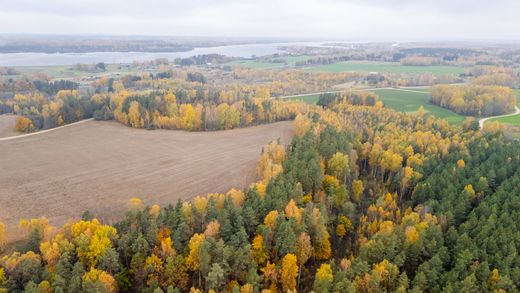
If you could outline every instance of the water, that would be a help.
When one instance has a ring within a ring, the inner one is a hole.
[[[196,48],[190,51],[182,52],[155,53],[153,52],[101,52],[79,53],[55,53],[51,54],[45,53],[8,53],[0,54],[0,66],[45,66],[60,65],[89,64],[101,62],[108,63],[130,63],[134,61],[143,61],[154,60],[160,58],[166,58],[170,60],[205,54],[220,54],[232,57],[243,57],[248,58],[254,56],[263,56],[278,53],[284,53],[278,48],[281,46],[322,46],[322,43],[312,42],[296,42],[294,43],[276,43],[254,44],[234,45],[213,47],[201,48]]]

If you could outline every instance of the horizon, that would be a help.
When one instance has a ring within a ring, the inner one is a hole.
[[[0,32],[0,37],[46,37],[91,38],[119,38],[123,39],[128,38],[170,39],[175,39],[218,40],[251,41],[261,43],[277,43],[312,42],[327,42],[350,43],[401,43],[405,44],[424,43],[430,44],[435,43],[493,43],[502,43],[513,44],[520,43],[520,37],[516,38],[426,38],[404,39],[391,39],[393,38],[380,39],[332,38],[309,36],[311,37],[279,36],[249,36],[245,35],[241,36],[212,35],[181,35],[137,34],[115,33],[22,33],[8,33]],[[248,43],[240,43],[243,44],[250,44]]]
[[[455,3],[447,0],[435,1],[387,0],[376,0],[369,2],[357,0],[344,1],[330,0],[277,1],[273,0],[255,1],[240,1],[226,0],[215,4],[211,1],[201,0],[188,3],[180,3],[161,0],[151,0],[145,5],[136,0],[123,1],[117,0],[107,2],[92,0],[76,3],[60,0],[53,0],[43,3],[33,0],[5,0],[0,13],[0,33],[66,35],[72,34],[87,35],[199,36],[237,38],[243,37],[262,38],[306,38],[393,41],[471,40],[518,41],[519,37],[515,33],[520,27],[520,22],[515,13],[520,7],[520,3],[510,0],[499,0],[495,2],[462,0]],[[20,19],[29,20],[20,23]]]

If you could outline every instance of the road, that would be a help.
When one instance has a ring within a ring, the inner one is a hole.
[[[3,141],[13,140],[22,138],[30,136],[38,135],[58,130],[64,128],[79,124],[84,123],[88,121],[92,121],[94,119],[92,118],[88,118],[90,119],[86,119],[76,122],[57,127],[39,131],[31,133],[24,134],[6,137],[0,138],[0,142]]]
[[[14,140],[30,136],[38,135],[58,130],[67,127],[87,122],[88,121],[93,121],[93,117],[76,122],[57,127],[49,129],[37,131],[36,132],[18,135],[11,136],[0,138],[0,142],[5,141]],[[346,91],[344,90],[337,90],[335,91],[327,91],[312,93],[307,93],[295,95],[285,96],[276,97],[276,98],[285,99],[293,97],[297,97],[311,95],[317,95],[327,93],[336,93]],[[427,92],[414,91],[407,88],[402,88],[386,87],[384,88],[377,88],[357,89],[353,89],[353,91],[368,91],[379,90],[392,89],[404,91],[409,91],[414,92],[423,93],[427,94]],[[425,88],[420,86],[416,88]]]
[[[391,87],[385,87],[383,88],[378,88],[356,89],[351,89],[354,91],[366,91],[389,90],[396,90],[410,92],[425,94],[429,94],[429,92],[419,91],[413,90],[414,87],[399,88]],[[486,121],[496,118],[500,118],[512,116],[520,114],[520,108],[517,106],[515,106],[515,112],[513,113],[495,116],[492,116],[479,119],[479,125],[480,129],[482,129]],[[338,90],[334,91],[327,91],[311,93],[302,94],[286,96],[278,97],[284,99],[294,97],[298,97],[312,95],[317,95],[327,93],[336,93],[346,91],[344,90]],[[425,87],[419,86],[415,88],[423,88]]]
[[[93,120],[93,118],[91,118],[69,124],[49,129],[21,135],[0,138],[0,142],[10,140],[41,134],[48,132],[54,131],[62,128],[71,126],[77,124],[82,123]],[[417,87],[396,88],[394,87],[372,88],[360,89],[351,89],[354,91],[366,91],[389,90],[395,90],[411,92],[425,94],[429,94],[428,92],[420,91],[413,90],[412,88],[426,88],[423,86],[419,86]],[[520,114],[520,109],[515,105],[515,112],[513,113],[495,116],[488,117],[479,119],[479,123],[480,129],[482,129],[486,121],[491,119],[512,116]],[[333,91],[326,91],[285,96],[273,97],[274,98],[286,99],[294,97],[298,97],[312,95],[316,95],[328,93],[334,93],[343,92],[346,90],[337,90]]]
[[[480,129],[483,129],[485,122],[488,120],[496,118],[500,118],[512,116],[519,115],[520,113],[520,108],[517,106],[515,106],[515,112],[513,113],[501,115],[496,116],[492,116],[479,119],[479,125]]]

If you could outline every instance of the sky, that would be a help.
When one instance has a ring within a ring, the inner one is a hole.
[[[0,0],[0,33],[19,34],[85,34],[175,36],[251,37],[316,38],[336,40],[520,40],[520,1],[516,0],[182,0],[7,0]]]

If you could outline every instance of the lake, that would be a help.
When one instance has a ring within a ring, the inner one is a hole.
[[[234,57],[241,57],[248,58],[254,56],[262,56],[285,52],[278,48],[284,46],[323,46],[323,42],[294,42],[292,43],[273,43],[251,44],[220,46],[216,47],[196,48],[190,51],[180,52],[101,52],[79,53],[55,53],[51,54],[45,53],[8,53],[0,54],[0,66],[45,66],[58,65],[89,64],[101,62],[108,63],[130,63],[134,61],[143,61],[154,60],[160,58],[166,58],[170,60],[205,54],[219,54]]]

